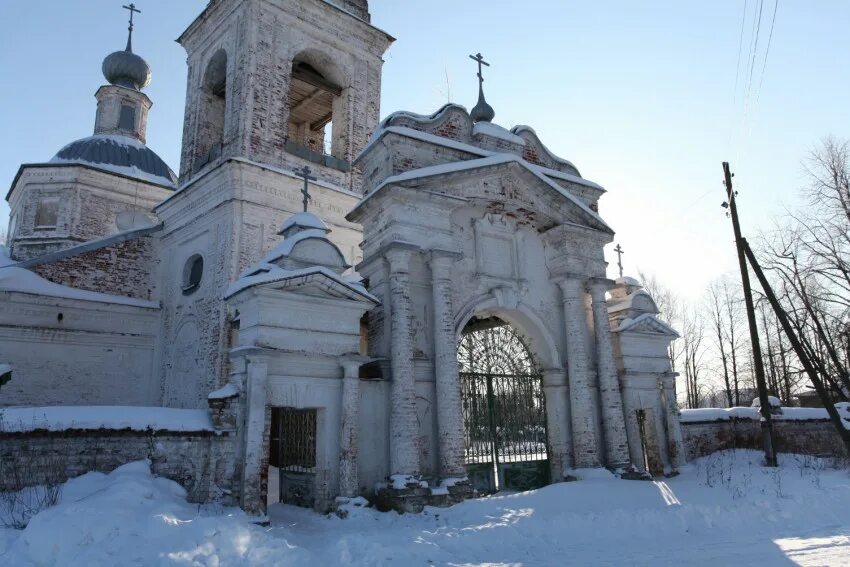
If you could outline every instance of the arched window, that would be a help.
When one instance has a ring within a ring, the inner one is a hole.
[[[198,130],[196,169],[216,159],[221,155],[224,139],[226,108],[227,74],[227,53],[221,48],[212,57],[208,63],[203,78]]]
[[[323,57],[312,53],[305,53],[296,57],[293,62],[289,94],[288,151],[312,161],[339,168],[345,168],[342,162],[344,158],[344,129],[339,127],[342,104],[342,88],[339,77],[330,64],[322,61]]]
[[[203,257],[199,254],[195,254],[189,258],[184,266],[182,282],[182,289],[183,295],[190,295],[199,289],[203,276],[204,262]]]

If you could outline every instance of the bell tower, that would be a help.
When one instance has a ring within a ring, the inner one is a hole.
[[[292,170],[309,164],[320,178],[350,190],[358,190],[359,182],[351,173],[351,162],[367,142],[379,119],[382,57],[394,38],[371,25],[367,0],[212,0],[204,11],[177,40],[187,50],[189,67],[181,165],[182,183],[230,158],[240,158],[268,166]]]

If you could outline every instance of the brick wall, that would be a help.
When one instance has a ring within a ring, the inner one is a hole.
[[[700,422],[685,422],[681,424],[686,455],[688,461],[721,450],[737,448],[759,449],[763,448],[760,422],[752,419],[731,419],[722,421]],[[829,420],[775,420],[774,425],[776,449],[782,453],[793,453],[832,457],[847,457],[842,441]]]
[[[59,432],[50,432],[42,430],[28,433],[0,433],[0,491],[15,488],[13,470],[25,473],[24,481],[26,485],[38,485],[46,476],[63,481],[93,471],[107,473],[127,463],[143,459],[150,459],[153,473],[173,480],[186,488],[189,502],[221,502],[227,505],[237,505],[239,484],[236,477],[235,455],[236,437],[228,432],[181,433],[164,431],[154,432],[100,430],[94,431],[71,430]]]
[[[49,263],[36,266],[32,269],[41,276],[56,283],[81,289],[146,300],[151,300],[157,297],[156,290],[156,279],[153,275],[157,262],[154,243],[152,237],[145,236],[138,238],[105,246],[101,248]]]

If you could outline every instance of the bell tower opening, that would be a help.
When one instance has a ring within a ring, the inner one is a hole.
[[[334,126],[341,123],[342,101],[343,89],[338,78],[334,81],[333,70],[320,70],[319,66],[305,60],[305,54],[294,58],[289,87],[289,113],[287,147],[289,152],[314,162],[321,163],[342,169],[341,164],[344,160],[342,129]]]
[[[260,1],[216,0],[208,3],[201,16],[195,19],[177,41],[187,50],[189,68],[181,159],[181,180],[185,185],[202,170],[235,158],[290,171],[304,167],[305,161],[322,166],[321,170],[313,168],[323,180],[348,189],[358,190],[361,181],[350,162],[365,146],[379,121],[382,57],[394,38],[370,24],[367,0],[264,0]]]
[[[201,96],[202,111],[200,115],[197,150],[196,169],[213,161],[221,156],[224,143],[226,112],[227,82],[227,54],[223,49],[219,49],[211,58],[207,65],[204,75]]]

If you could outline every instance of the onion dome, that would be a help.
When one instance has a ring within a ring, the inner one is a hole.
[[[163,160],[152,150],[138,140],[125,136],[99,134],[78,140],[65,146],[51,159],[49,163],[69,163],[85,165],[139,179],[172,188],[176,187],[177,177]]]
[[[495,116],[495,110],[486,102],[483,91],[483,87],[479,86],[479,97],[477,103],[470,112],[470,116],[474,123],[485,122],[491,122]]]
[[[102,66],[103,75],[110,84],[138,90],[145,88],[151,81],[151,69],[144,59],[127,49],[127,50],[113,52],[104,59]]]
[[[140,13],[132,3],[122,8],[129,10],[130,14],[127,43],[124,50],[111,53],[103,60],[102,71],[109,84],[139,90],[144,89],[151,81],[151,69],[144,59],[132,52],[132,33],[134,28],[133,17],[134,13]]]

